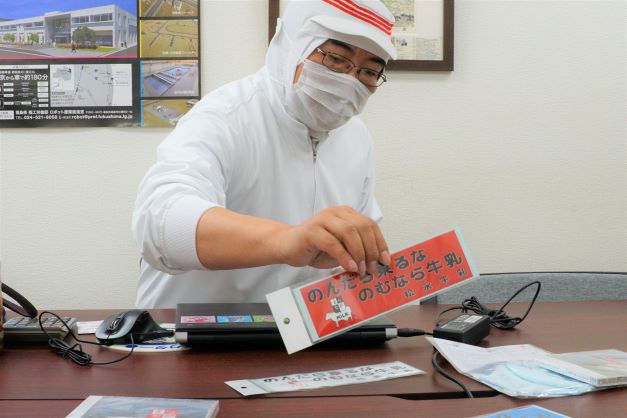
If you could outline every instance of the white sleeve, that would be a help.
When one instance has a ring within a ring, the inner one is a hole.
[[[369,136],[369,146],[367,158],[367,171],[363,186],[360,205],[359,212],[367,216],[376,222],[381,226],[383,219],[383,215],[375,197],[374,188],[375,179],[374,177],[373,144],[371,139]]]
[[[199,260],[196,250],[196,230],[198,222],[205,211],[213,207],[225,205],[225,190],[232,148],[229,132],[223,119],[214,112],[201,108],[191,112],[181,120],[175,129],[158,148],[156,164],[148,171],[140,185],[134,208],[132,224],[133,234],[144,260],[155,268],[170,274],[177,274],[185,271],[206,269]]]

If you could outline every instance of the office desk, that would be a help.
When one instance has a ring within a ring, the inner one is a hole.
[[[218,418],[249,417],[253,415],[257,417],[289,418],[298,417],[326,417],[363,418],[366,414],[369,418],[386,417],[436,417],[440,418],[467,417],[495,412],[500,410],[534,404],[568,416],[580,418],[624,418],[627,410],[627,398],[624,391],[618,389],[575,397],[525,400],[514,399],[501,395],[489,398],[432,400],[408,400],[387,396],[317,397],[298,398],[228,399],[220,400]],[[22,401],[0,401],[0,418],[45,418],[64,417],[82,402],[82,400],[52,400]]]
[[[399,360],[426,371],[424,375],[373,383],[271,395],[271,397],[301,397],[396,395],[411,399],[430,399],[462,397],[462,391],[457,386],[433,372],[431,364],[432,348],[423,337],[393,340],[381,346],[358,349],[308,349],[290,356],[282,349],[254,350],[230,352],[191,351],[167,353],[137,353],[120,363],[104,366],[81,367],[51,353],[46,346],[6,347],[0,358],[0,399],[11,400],[82,399],[92,394],[105,395],[182,398],[239,399],[240,395],[223,383],[228,380],[262,377],[340,368]],[[608,348],[627,349],[627,301],[613,302],[550,302],[538,303],[528,318],[518,329],[511,331],[492,330],[484,345],[493,346],[509,344],[530,343],[554,352],[575,351]],[[413,327],[431,330],[436,315],[446,306],[424,305],[409,307],[391,316],[399,327]],[[111,360],[124,354],[103,348],[84,346],[85,351],[92,353],[95,361]],[[463,376],[459,377],[476,396],[494,396],[497,392]],[[75,316],[82,320],[102,319],[113,311],[64,311],[58,313]],[[152,312],[154,317],[161,322],[173,322],[174,310],[157,310]],[[522,310],[526,303],[516,307]]]

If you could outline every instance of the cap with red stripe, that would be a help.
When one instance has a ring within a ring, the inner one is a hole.
[[[336,8],[353,17],[361,20],[368,24],[369,24],[382,31],[387,35],[391,35],[392,30],[394,23],[387,20],[381,16],[367,8],[361,6],[354,1],[348,0],[321,0],[324,2]]]
[[[342,41],[364,49],[380,57],[386,61],[397,58],[396,50],[392,41],[392,31],[394,24],[394,16],[380,0],[317,0],[315,1],[305,1],[301,3],[311,5],[313,13],[305,26],[305,30],[313,35],[324,36]]]

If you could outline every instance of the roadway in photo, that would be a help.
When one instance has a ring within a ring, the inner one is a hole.
[[[14,47],[6,45],[0,45],[0,59],[33,59],[50,58],[50,55],[40,51],[34,48],[29,46],[19,47]]]
[[[98,52],[86,49],[84,50],[80,49],[76,52],[72,53],[70,49],[46,47],[38,45],[34,46],[27,45],[15,46],[0,44],[0,60],[5,59],[17,60],[22,59],[49,59],[61,57],[66,58],[123,57],[137,57],[138,51],[136,45],[131,47],[109,53]]]

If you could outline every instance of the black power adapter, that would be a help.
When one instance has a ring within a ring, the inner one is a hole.
[[[433,331],[433,337],[474,345],[480,342],[484,338],[489,335],[490,327],[490,318],[488,315],[468,314],[461,314],[445,324],[437,326]]]

